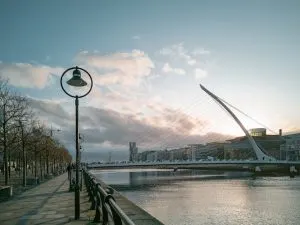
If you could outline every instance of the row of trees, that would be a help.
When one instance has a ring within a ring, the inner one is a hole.
[[[39,120],[35,116],[31,109],[29,99],[16,93],[9,86],[7,81],[0,78],[0,152],[3,156],[3,163],[0,159],[0,164],[2,172],[0,176],[4,176],[4,184],[7,185],[12,182],[10,182],[12,170],[17,171],[22,178],[23,185],[26,186],[27,174],[30,173],[36,178],[44,179],[46,175],[56,172],[65,168],[66,164],[71,162],[72,158],[66,148],[53,138],[52,134],[52,130],[41,124]]]

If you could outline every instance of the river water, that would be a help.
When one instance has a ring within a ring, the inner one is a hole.
[[[170,170],[112,170],[100,171],[94,170],[93,173],[99,178],[119,191],[129,199],[158,219],[166,225],[186,225],[191,224],[199,225],[203,224],[230,225],[300,225],[300,178],[278,177],[265,177],[253,178],[246,173],[232,172],[223,172],[188,170],[179,170],[175,172]]]

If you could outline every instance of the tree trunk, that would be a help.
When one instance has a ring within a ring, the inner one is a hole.
[[[54,156],[53,163],[53,175],[55,172],[55,158]]]
[[[35,144],[34,153],[34,175],[36,179],[37,176],[37,147]]]
[[[46,162],[47,176],[49,173],[49,152],[47,148],[47,154],[46,152],[47,156],[46,158]]]
[[[4,163],[5,177],[5,185],[8,185],[8,164],[7,147],[6,127],[6,123],[5,119],[6,121],[5,108],[5,104],[3,107],[3,125],[2,123],[3,129],[3,143],[4,157],[3,155],[4,159]]]
[[[22,147],[23,163],[23,185],[25,188],[26,184],[26,179],[27,163],[26,156],[25,147],[24,136],[23,127],[21,127],[22,131]]]
[[[44,177],[45,177],[47,173],[45,172],[47,172],[46,167],[46,160],[44,160],[43,165]]]
[[[31,164],[31,175],[33,176],[35,173],[35,167],[33,161]]]
[[[10,180],[11,177],[11,152],[9,148],[7,149],[8,155],[8,176]]]
[[[43,169],[42,158],[42,154],[40,151],[40,166],[39,164],[40,168],[40,180],[44,179],[43,178]]]
[[[20,178],[21,175],[21,152],[19,149],[18,157],[19,155],[18,162],[18,174]]]

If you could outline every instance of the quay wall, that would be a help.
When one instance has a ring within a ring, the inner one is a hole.
[[[163,223],[156,218],[134,203],[124,196],[119,192],[113,188],[106,184],[101,180],[97,177],[97,182],[101,184],[101,186],[105,188],[105,189],[109,189],[118,205],[124,212],[136,225],[141,225],[139,224],[146,225],[163,225]]]

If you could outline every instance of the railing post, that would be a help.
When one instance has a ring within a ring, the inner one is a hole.
[[[97,197],[97,201],[96,210],[95,217],[93,222],[96,223],[100,223],[101,222],[100,207],[99,203],[99,199]]]
[[[91,179],[88,173],[84,170],[83,172],[84,176],[84,179],[86,187],[89,197],[89,201],[93,200],[92,199],[92,183],[90,181]]]
[[[100,183],[98,183],[95,177],[88,172],[84,170],[83,172],[85,183],[89,196],[89,200],[92,204],[91,205],[90,210],[95,210],[95,214],[93,222],[97,223],[101,223],[103,225],[108,225],[110,220],[115,225],[123,225],[123,221],[126,224],[134,224],[126,214],[122,210],[117,204],[113,196],[113,189],[108,186],[106,188],[102,187]]]
[[[90,180],[92,189],[91,190],[91,198],[92,204],[90,208],[91,209],[96,209],[96,208],[100,203],[98,202],[97,195],[98,190],[97,189],[96,185],[94,185],[94,178],[93,178]]]
[[[112,212],[114,225],[122,225],[122,221],[120,217],[115,210],[111,205],[110,203],[110,199],[112,199],[115,203],[115,200],[112,195],[109,194],[105,197],[104,202],[107,203],[109,205]]]
[[[122,225],[122,221],[118,214],[116,214],[118,213],[114,211],[116,210],[112,210],[113,217],[114,225]]]
[[[94,192],[93,179],[95,178],[89,178],[89,182],[88,180],[89,184],[89,191],[88,189],[89,193],[89,201],[94,201]]]
[[[99,196],[97,192],[95,197],[96,199],[96,203],[95,207],[96,211],[95,216],[93,222],[99,223],[100,221],[101,223],[101,201]]]

